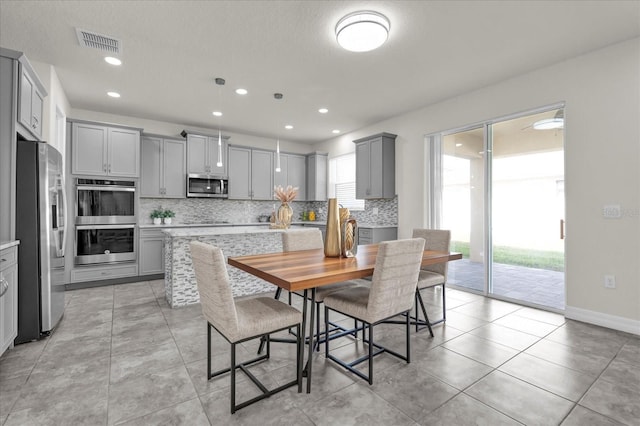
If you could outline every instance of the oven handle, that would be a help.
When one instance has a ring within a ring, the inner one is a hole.
[[[104,229],[131,229],[136,227],[132,224],[128,225],[121,225],[115,224],[113,225],[86,225],[76,226],[77,231],[78,230],[83,230]]]
[[[77,190],[86,190],[109,191],[114,191],[131,192],[135,192],[135,188],[133,187],[111,186],[76,186]]]

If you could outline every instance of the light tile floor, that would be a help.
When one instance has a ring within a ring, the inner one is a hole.
[[[0,358],[0,425],[46,425],[151,425],[162,424],[185,425],[269,424],[286,425],[517,425],[639,425],[640,413],[640,339],[636,336],[568,320],[562,316],[454,290],[447,290],[447,324],[434,327],[435,337],[431,338],[426,330],[411,333],[412,361],[409,365],[386,354],[375,359],[373,387],[325,359],[322,353],[314,354],[312,394],[299,394],[293,388],[229,415],[229,377],[206,381],[206,325],[197,306],[171,310],[163,299],[163,283],[158,281],[68,291],[65,316],[52,337],[15,347]],[[270,386],[289,380],[295,362],[293,345],[273,343],[271,359],[252,368],[256,375]],[[384,325],[376,328],[376,338],[382,343],[404,351],[404,334],[400,326]],[[332,351],[345,358],[363,353],[363,344],[344,337],[332,342]],[[228,344],[218,335],[213,342],[213,368],[228,363]],[[239,374],[238,399],[255,395],[254,386]],[[438,317],[439,290],[425,295],[432,318]],[[241,344],[239,357],[252,357],[258,343]]]

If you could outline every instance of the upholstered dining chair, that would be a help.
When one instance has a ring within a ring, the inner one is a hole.
[[[324,298],[326,327],[329,320],[329,311],[335,311],[363,322],[365,331],[363,341],[368,345],[368,354],[351,362],[346,362],[330,354],[329,339],[325,340],[325,356],[364,379],[373,385],[373,357],[386,352],[410,363],[410,312],[413,306],[425,241],[421,238],[401,240],[389,241],[380,243],[370,287],[358,286],[331,293]],[[405,315],[406,335],[406,354],[402,355],[374,342],[374,326],[401,314]],[[355,366],[368,360],[368,374],[358,371]]]
[[[269,297],[262,297],[234,300],[222,250],[214,246],[195,241],[190,244],[191,253],[203,315],[207,322],[207,380],[229,372],[231,384],[230,395],[231,414],[240,409],[292,386],[298,385],[298,391],[302,392],[302,353],[303,347],[300,337],[297,337],[296,366],[296,378],[272,390],[268,390],[246,367],[270,358],[270,334],[278,331],[296,327],[298,336],[300,336],[301,312],[286,304]],[[230,367],[211,373],[211,332],[212,328],[218,331],[231,345],[231,356]],[[246,362],[236,363],[236,344],[262,336],[266,336],[266,353]],[[236,405],[236,369],[240,369],[250,378],[263,393],[254,398]]]
[[[316,249],[323,249],[324,245],[321,231],[315,227],[315,229],[297,230],[290,230],[282,233],[282,243],[284,252]],[[315,300],[316,304],[316,323],[317,349],[319,352],[319,346],[324,340],[326,336],[337,330],[346,331],[343,327],[330,322],[331,329],[325,328],[325,331],[321,333],[320,307],[325,297],[333,292],[356,286],[357,282],[348,281],[317,287]],[[357,322],[351,332],[357,338]],[[295,291],[297,295],[303,297],[303,292]],[[288,303],[291,304],[291,298]]]
[[[446,321],[446,310],[445,287],[447,279],[448,262],[444,262],[422,267],[420,271],[416,293],[415,314],[415,319],[416,331],[418,331],[420,326],[427,326],[432,337],[433,337],[432,326],[442,322]],[[413,238],[421,238],[425,239],[425,250],[432,250],[449,252],[451,235],[450,230],[422,229],[413,229]],[[442,309],[443,315],[441,319],[430,322],[425,305],[420,291],[438,286],[442,286]],[[419,305],[424,317],[424,321],[419,319],[419,314],[418,307]]]

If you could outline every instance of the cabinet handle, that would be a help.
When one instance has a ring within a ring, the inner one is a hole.
[[[6,262],[7,260],[3,258],[1,259],[0,259],[2,262]]]
[[[3,297],[7,291],[9,287],[9,284],[7,280],[3,278],[0,281],[1,282],[0,297]]]
[[[108,170],[109,175],[111,172],[111,166],[109,163]]]

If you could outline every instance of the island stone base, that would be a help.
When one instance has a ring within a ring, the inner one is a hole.
[[[237,256],[278,252],[282,251],[281,233],[289,231],[245,227],[244,230],[234,227],[221,230],[217,232],[206,230],[190,229],[165,231],[165,294],[167,301],[172,308],[194,304],[199,302],[199,296],[190,253],[190,242],[196,240],[219,247],[223,252],[225,259],[229,256]],[[231,266],[227,265],[228,272],[234,297],[275,291],[275,286],[259,278]]]

